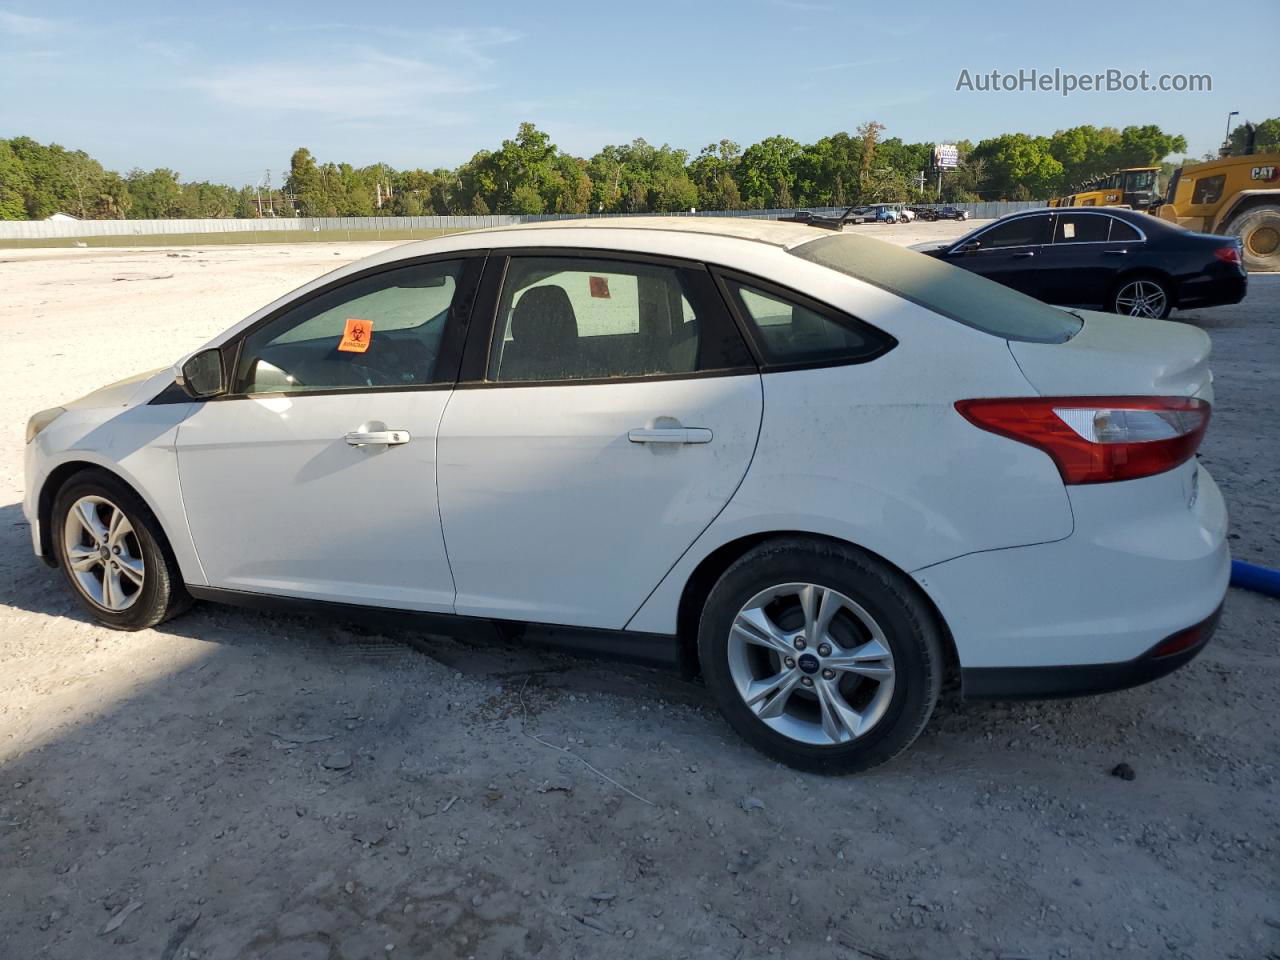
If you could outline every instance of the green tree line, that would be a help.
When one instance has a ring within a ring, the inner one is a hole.
[[[527,122],[494,150],[481,150],[455,169],[397,169],[382,163],[359,167],[343,162],[320,162],[304,146],[293,153],[283,195],[207,182],[184,182],[173,169],[133,170],[124,175],[106,169],[86,153],[21,137],[0,141],[0,219],[42,219],[58,211],[83,218],[120,219],[253,217],[261,214],[256,199],[269,198],[275,215],[336,216],[515,213],[666,212],[700,209],[739,209],[944,200],[1045,199],[1121,167],[1159,164],[1169,154],[1186,152],[1186,139],[1151,124],[1120,128],[1083,125],[1042,136],[1016,132],[959,144],[960,166],[943,174],[940,197],[935,176],[919,177],[931,167],[933,145],[884,136],[885,127],[875,121],[806,144],[780,134],[745,147],[725,138],[696,153],[637,139],[628,144],[606,146],[588,159],[558,149],[547,133]],[[1260,124],[1259,148],[1280,137],[1279,117]]]

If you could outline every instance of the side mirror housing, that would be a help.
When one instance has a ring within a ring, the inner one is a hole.
[[[218,396],[226,392],[227,387],[221,349],[209,348],[190,357],[182,366],[177,382],[192,399],[200,400]]]
[[[972,240],[957,246],[953,251],[957,253],[968,253],[977,251],[981,246],[981,242],[977,240]]]

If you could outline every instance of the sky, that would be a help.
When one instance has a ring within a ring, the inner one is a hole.
[[[1194,157],[1220,144],[1230,110],[1255,121],[1280,114],[1274,79],[1280,2],[1250,2],[1236,15],[1203,2],[1083,3],[968,2],[894,4],[829,0],[764,0],[601,3],[490,0],[475,4],[383,0],[374,6],[348,2],[200,3],[0,0],[0,137],[23,135],[88,152],[110,169],[169,167],[186,179],[255,184],[269,168],[277,185],[294,149],[306,145],[321,161],[431,168],[453,166],[513,135],[520,121],[534,121],[562,149],[582,156],[639,137],[691,151],[725,137],[744,145],[778,133],[805,142],[876,119],[905,142],[973,140],[1012,131],[1042,134],[1083,123],[1117,126],[1149,122],[1185,136]],[[956,88],[962,75],[1056,69],[1073,73],[1209,74],[1211,92],[988,92]]]

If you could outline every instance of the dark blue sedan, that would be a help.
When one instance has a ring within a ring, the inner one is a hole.
[[[1238,238],[1196,233],[1133,210],[1109,208],[1068,210],[1044,208],[1010,215],[977,229],[951,243],[919,245],[914,248],[1050,303],[1096,309],[1135,316],[1163,318],[1172,310],[1237,303],[1244,298],[1248,285]]]

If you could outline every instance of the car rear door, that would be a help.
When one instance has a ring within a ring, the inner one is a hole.
[[[751,462],[761,420],[762,390],[759,373],[705,266],[684,262],[651,260],[637,255],[533,250],[490,259],[458,386],[441,421],[438,448],[440,508],[460,614],[603,628],[621,628],[672,566],[731,498]]]
[[[1104,306],[1116,275],[1140,252],[1144,242],[1140,233],[1129,224],[1102,212],[1077,211],[1059,213],[1055,218],[1053,242],[1042,250],[1041,266],[1045,282],[1043,299],[1060,304],[1099,308]]]
[[[1045,213],[1012,217],[1001,221],[950,248],[945,257],[946,261],[1033,296],[1040,297],[1043,278],[1040,268],[1044,246],[1050,242],[1053,216]]]
[[[180,425],[176,441],[177,466],[188,524],[208,585],[225,590],[451,613],[453,587],[441,533],[435,485],[436,430],[457,374],[466,319],[482,269],[482,259],[454,257],[380,268],[308,294],[271,315],[229,344],[230,393],[202,404]]]

